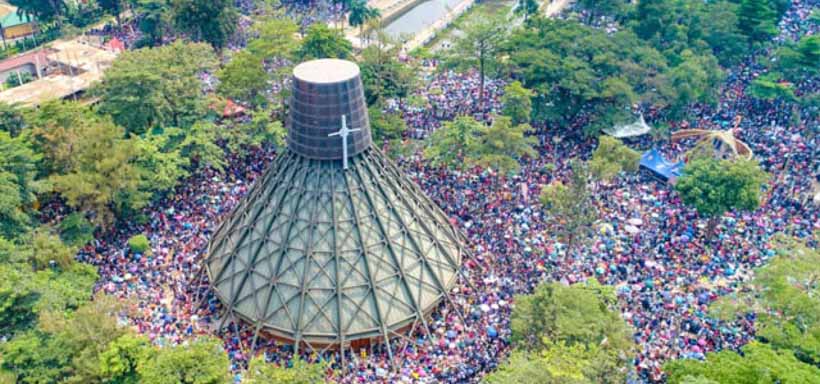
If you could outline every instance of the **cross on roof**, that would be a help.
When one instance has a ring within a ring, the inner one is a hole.
[[[348,155],[347,138],[350,133],[361,131],[361,128],[348,129],[346,122],[346,115],[341,115],[341,127],[339,131],[335,132],[329,134],[328,137],[337,136],[341,136],[342,140],[343,152],[343,169],[348,169]]]

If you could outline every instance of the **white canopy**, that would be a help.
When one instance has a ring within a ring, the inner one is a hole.
[[[616,138],[623,138],[639,136],[646,134],[650,132],[651,128],[645,121],[643,115],[641,114],[638,121],[630,124],[622,125],[618,125],[608,129],[603,130],[605,133]]]

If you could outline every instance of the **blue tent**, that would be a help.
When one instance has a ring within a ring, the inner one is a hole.
[[[674,163],[664,159],[661,153],[656,148],[643,153],[641,159],[640,166],[648,169],[665,181],[672,181],[681,175],[684,163],[681,161]]]

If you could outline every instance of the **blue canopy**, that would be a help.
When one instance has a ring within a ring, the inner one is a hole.
[[[652,149],[642,154],[640,166],[648,169],[661,178],[667,181],[673,180],[681,175],[684,163],[681,161],[674,163],[664,159],[660,152],[656,149]]]

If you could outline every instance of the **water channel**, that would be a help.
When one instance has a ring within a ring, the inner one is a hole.
[[[450,10],[464,0],[428,0],[417,5],[393,21],[384,29],[386,33],[395,38],[400,38],[417,34],[448,14]]]

